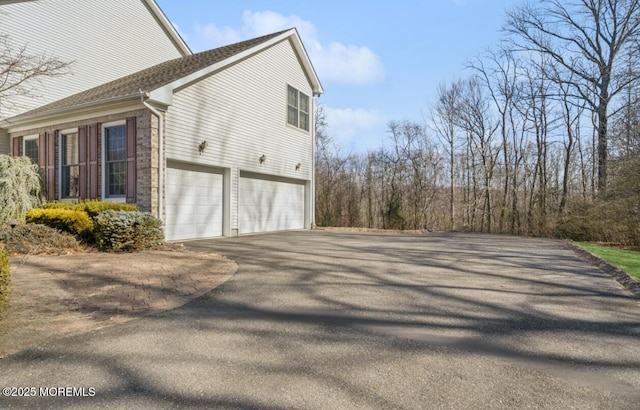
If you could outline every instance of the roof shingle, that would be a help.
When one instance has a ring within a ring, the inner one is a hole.
[[[118,98],[139,95],[140,90],[150,91],[156,89],[207,67],[225,60],[274,38],[288,30],[278,32],[241,42],[171,60],[165,62],[82,92],[78,93],[19,115],[12,119],[61,110],[72,107],[116,99]]]

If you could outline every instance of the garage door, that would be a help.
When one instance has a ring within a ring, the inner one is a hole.
[[[172,164],[167,167],[165,186],[166,210],[165,233],[167,240],[180,240],[222,236],[223,208],[223,173],[213,169],[187,164]]]
[[[238,228],[240,234],[248,233],[265,232],[284,230],[303,229],[305,216],[304,183],[295,181],[263,177],[241,175],[240,179],[238,201],[239,201]]]

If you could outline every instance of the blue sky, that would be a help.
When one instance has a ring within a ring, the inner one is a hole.
[[[297,28],[326,92],[317,101],[326,107],[330,134],[344,152],[362,152],[380,147],[387,134],[387,124],[391,121],[407,120],[423,122],[435,98],[438,85],[467,76],[464,62],[478,55],[498,41],[506,10],[520,4],[523,0],[398,0],[394,1],[328,0],[313,1],[289,0],[270,1],[174,0],[156,0],[160,6],[194,52],[213,48],[292,27]]]

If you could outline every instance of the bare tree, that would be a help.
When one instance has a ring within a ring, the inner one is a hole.
[[[62,61],[46,53],[34,54],[29,52],[26,45],[16,46],[12,44],[8,35],[0,33],[0,118],[3,110],[14,107],[14,98],[18,96],[37,96],[35,87],[41,78],[58,76],[67,73],[71,63]]]
[[[502,186],[503,186],[498,224],[498,230],[503,231],[507,207],[507,201],[512,171],[512,148],[509,142],[509,133],[513,134],[517,131],[514,129],[513,114],[515,110],[515,100],[518,95],[518,67],[520,63],[510,50],[502,48],[490,50],[483,56],[466,64],[475,71],[486,89],[499,115],[499,127],[501,139],[501,147],[503,164],[502,171],[503,177]]]
[[[580,97],[585,100],[597,119],[597,151],[598,167],[597,184],[599,190],[605,190],[607,181],[608,121],[611,100],[630,83],[640,78],[640,73],[634,71],[630,76],[627,67],[619,61],[631,53],[637,51],[638,40],[640,36],[640,0],[576,0],[567,2],[563,0],[542,0],[537,7],[529,3],[508,13],[506,30],[516,36],[512,43],[520,50],[537,52],[547,55],[575,77],[571,82]]]
[[[339,208],[335,198],[340,198],[335,193],[341,188],[339,180],[343,172],[343,168],[347,161],[347,157],[341,154],[340,149],[328,133],[327,128],[326,112],[323,105],[318,105],[315,112],[315,123],[316,185],[316,222],[321,226],[325,226],[338,225],[338,219]]]
[[[455,230],[455,181],[456,147],[459,143],[456,140],[458,131],[456,123],[459,114],[462,82],[453,82],[449,86],[441,85],[437,89],[438,97],[435,107],[432,112],[430,123],[434,129],[438,137],[442,140],[444,148],[448,155],[449,161],[449,229]]]
[[[563,214],[567,204],[569,189],[569,183],[571,176],[571,164],[574,153],[576,141],[580,138],[580,122],[584,109],[584,103],[582,100],[576,101],[572,96],[570,82],[568,83],[561,81],[557,81],[560,106],[562,114],[565,137],[563,141],[564,149],[564,158],[561,197],[559,207],[559,213]],[[569,77],[570,81],[572,77],[570,73]]]
[[[619,111],[617,118],[614,118],[612,129],[612,141],[613,155],[624,158],[640,154],[640,85],[636,82],[628,85],[624,91],[624,109]],[[629,61],[629,71],[633,70],[633,65],[638,64],[634,61]]]
[[[484,200],[480,230],[491,232],[493,221],[493,215],[492,185],[498,151],[494,146],[494,138],[500,124],[492,115],[490,105],[481,81],[478,77],[474,76],[464,83],[457,125],[467,133],[469,140],[468,147],[471,151],[472,168],[475,168],[475,155],[479,155],[482,177]],[[474,179],[474,199],[476,194],[476,184]]]
[[[529,173],[531,175],[529,203],[527,213],[527,222],[530,233],[540,234],[544,229],[547,212],[547,200],[549,175],[548,171],[549,159],[549,141],[550,127],[552,122],[550,106],[552,102],[550,95],[551,82],[546,72],[549,66],[545,63],[539,63],[539,67],[545,68],[541,71],[534,67],[530,70],[524,69],[526,82],[523,91],[523,101],[525,105],[526,121],[534,139],[535,149],[530,154],[534,164]],[[541,55],[543,60],[548,57]]]

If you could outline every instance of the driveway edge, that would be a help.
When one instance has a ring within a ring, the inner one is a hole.
[[[569,241],[564,241],[565,245],[574,251],[578,256],[587,261],[609,276],[613,278],[633,295],[634,298],[640,300],[640,282],[638,281],[627,273],[584,249]]]

